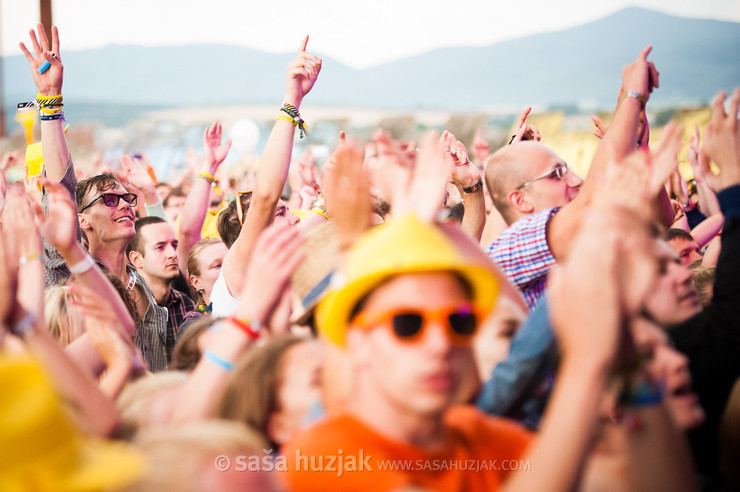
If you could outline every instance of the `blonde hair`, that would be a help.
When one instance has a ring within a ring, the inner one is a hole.
[[[116,407],[121,417],[122,424],[120,437],[129,438],[142,429],[149,427],[158,421],[153,411],[156,405],[162,398],[185,382],[190,374],[179,371],[168,371],[154,374],[140,379],[126,386],[116,402]]]
[[[58,341],[62,346],[66,346],[80,336],[85,332],[84,320],[77,311],[70,310],[71,303],[69,295],[69,288],[65,285],[55,285],[46,289],[44,295],[44,316],[47,328],[52,337]]]
[[[189,492],[203,490],[203,475],[214,469],[214,458],[224,455],[233,461],[236,456],[264,456],[265,441],[257,433],[238,422],[218,420],[204,420],[176,426],[166,426],[148,429],[137,436],[134,442],[139,450],[145,454],[148,467],[144,477],[135,485],[124,490],[130,491],[173,490]]]

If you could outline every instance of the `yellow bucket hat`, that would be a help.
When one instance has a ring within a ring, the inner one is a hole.
[[[142,473],[144,464],[140,454],[129,445],[85,436],[70,422],[45,375],[34,361],[25,358],[19,359],[0,356],[0,385],[3,389],[0,399],[0,434],[2,441],[0,448],[0,491],[11,492],[32,490],[53,492],[107,490],[128,485],[136,481]]]
[[[474,259],[465,256],[447,236],[435,226],[424,223],[411,214],[399,218],[388,224],[378,226],[368,232],[355,243],[347,255],[342,273],[334,275],[329,294],[318,304],[316,315],[318,331],[337,344],[343,346],[350,316],[355,306],[370,292],[389,278],[399,274],[444,271],[460,274],[472,287],[474,302],[487,314],[491,311],[498,293],[498,281],[494,274]]]

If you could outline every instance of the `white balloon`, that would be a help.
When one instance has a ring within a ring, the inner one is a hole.
[[[258,144],[260,136],[260,131],[258,125],[250,119],[242,119],[237,121],[231,126],[230,133],[230,137],[232,140],[232,144],[235,149],[243,153],[246,152],[253,152]]]

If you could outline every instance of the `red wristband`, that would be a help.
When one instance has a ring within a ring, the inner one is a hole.
[[[251,338],[255,340],[259,338],[260,332],[260,328],[259,324],[253,324],[243,319],[238,318],[232,315],[227,317],[226,320],[230,322],[246,334]]]

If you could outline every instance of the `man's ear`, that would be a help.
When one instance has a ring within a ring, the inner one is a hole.
[[[84,214],[78,214],[78,219],[79,225],[81,230],[83,230],[87,231],[92,230],[88,217]]]
[[[137,251],[130,251],[128,257],[129,255],[129,262],[138,270],[142,268],[143,268],[143,255]]]
[[[530,201],[526,194],[519,190],[515,190],[510,192],[508,196],[509,201],[514,208],[518,211],[524,214],[529,214],[533,213],[534,209],[534,205]]]

